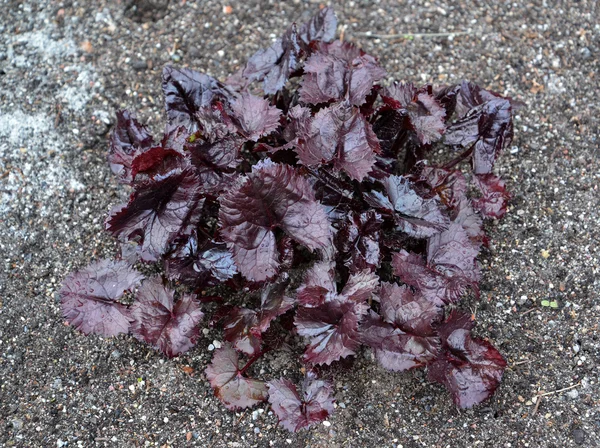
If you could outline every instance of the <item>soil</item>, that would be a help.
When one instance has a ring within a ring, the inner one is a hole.
[[[482,300],[465,303],[477,315],[478,333],[494,342],[510,363],[496,396],[474,410],[458,411],[442,387],[427,382],[423,371],[393,374],[378,367],[368,350],[360,352],[351,368],[332,371],[338,407],[326,423],[294,435],[282,430],[266,404],[240,413],[228,412],[214,397],[202,373],[212,355],[207,346],[223,338],[219,329],[207,329],[194,351],[170,361],[131,338],[85,337],[64,324],[56,294],[66,273],[116,252],[115,244],[102,228],[109,206],[126,198],[106,165],[107,137],[119,108],[130,108],[153,129],[161,129],[164,118],[160,82],[161,68],[168,63],[191,67],[222,79],[297,19],[305,19],[317,10],[319,2],[253,0],[236,2],[208,0],[78,1],[2,0],[0,22],[0,399],[0,445],[8,447],[134,447],[138,446],[263,447],[592,447],[600,445],[600,340],[600,199],[599,128],[600,6],[595,0],[506,2],[484,1],[334,1],[344,39],[356,42],[378,57],[393,79],[448,84],[465,78],[525,102],[515,119],[515,142],[502,156],[496,171],[507,180],[513,195],[507,217],[489,226],[491,245],[481,258],[483,269]],[[283,353],[269,356],[257,366],[265,379],[299,371],[296,358]],[[453,33],[468,34],[405,37],[407,33]],[[375,34],[399,36],[376,38]]]

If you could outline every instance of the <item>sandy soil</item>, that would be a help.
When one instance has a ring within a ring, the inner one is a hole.
[[[506,2],[486,1],[334,1],[344,39],[357,42],[378,57],[393,79],[447,84],[465,78],[523,101],[527,105],[516,117],[516,139],[496,169],[510,185],[513,196],[507,218],[489,227],[493,243],[483,257],[482,301],[466,304],[477,314],[479,335],[489,337],[510,361],[505,380],[492,400],[471,411],[459,412],[441,387],[426,382],[423,371],[395,375],[376,366],[369,351],[360,352],[352,369],[341,369],[334,374],[338,409],[326,424],[293,436],[280,428],[266,404],[240,414],[226,411],[214,397],[202,373],[212,354],[206,348],[223,337],[218,329],[209,329],[193,352],[169,361],[129,337],[106,339],[82,336],[63,324],[56,294],[64,275],[96,258],[112,256],[116,245],[101,229],[108,207],[128,195],[114,181],[105,162],[106,140],[118,108],[129,107],[155,130],[163,126],[160,72],[165,63],[189,66],[223,79],[251,54],[281,33],[292,20],[306,18],[319,7],[318,2],[252,0],[241,2],[206,0],[82,1],[0,0],[0,364],[0,445],[24,447],[133,447],[137,446],[274,447],[561,447],[600,446],[600,346],[598,325],[600,318],[600,155],[599,126],[600,8],[595,0]],[[300,367],[295,359],[276,353],[257,366],[267,378]],[[375,34],[433,33],[468,32],[448,37],[375,38]],[[558,309],[541,305],[544,300],[558,302]],[[531,399],[545,392],[538,404]]]

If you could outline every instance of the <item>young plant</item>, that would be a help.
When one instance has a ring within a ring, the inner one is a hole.
[[[500,381],[507,362],[489,342],[472,336],[472,317],[455,309],[467,294],[479,295],[480,271],[477,257],[487,241],[481,220],[503,217],[509,197],[504,182],[492,173],[495,160],[512,139],[512,100],[468,82],[440,87],[403,83],[380,84],[387,74],[374,58],[350,43],[335,39],[336,20],[332,9],[325,8],[303,25],[293,24],[275,43],[253,55],[226,83],[185,68],[165,67],[162,80],[168,121],[163,138],[155,139],[129,111],[119,111],[108,154],[111,170],[132,191],[128,202],[114,207],[106,220],[106,230],[123,243],[121,261],[99,261],[65,278],[61,292],[63,313],[68,322],[81,332],[111,336],[127,332],[172,358],[193,348],[205,313],[214,312],[212,322],[222,322],[226,344],[217,350],[205,373],[216,395],[231,411],[269,400],[284,427],[294,432],[323,420],[333,411],[332,385],[315,377],[317,368],[357,354],[363,345],[371,348],[382,367],[398,372],[424,366],[431,380],[445,385],[457,406],[468,408],[492,396]],[[308,372],[300,390],[288,379],[258,379],[250,377],[252,363],[284,342],[294,345],[290,332],[306,341],[302,360]],[[157,263],[163,274],[145,280],[133,263]],[[262,95],[248,89],[257,81],[262,82]],[[122,300],[127,290],[135,292],[133,302]],[[443,154],[434,161],[427,159],[434,151]]]

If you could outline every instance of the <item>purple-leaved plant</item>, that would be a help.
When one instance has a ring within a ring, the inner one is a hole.
[[[106,220],[106,229],[124,245],[121,261],[101,260],[65,278],[60,294],[64,318],[79,331],[107,336],[129,333],[172,358],[194,347],[206,312],[214,312],[212,322],[222,322],[226,343],[216,351],[205,373],[217,397],[232,411],[268,400],[283,426],[292,432],[324,420],[333,410],[332,383],[316,377],[317,368],[359,354],[362,346],[371,347],[381,366],[397,372],[425,366],[429,379],[444,385],[459,408],[472,407],[493,395],[507,362],[490,343],[471,335],[472,316],[453,309],[469,292],[478,297],[480,273],[477,257],[487,241],[482,219],[503,217],[509,197],[503,181],[492,173],[495,160],[512,139],[513,101],[469,82],[435,87],[400,83],[380,84],[387,74],[376,59],[349,42],[335,41],[336,20],[332,9],[324,8],[306,24],[293,24],[276,42],[252,56],[226,83],[186,68],[164,67],[162,83],[168,119],[163,139],[156,139],[129,111],[119,111],[108,154],[111,170],[132,191],[128,202],[114,207]],[[304,338],[305,348],[301,358],[307,372],[300,388],[286,378],[265,380],[250,377],[252,364],[265,353],[284,344],[293,348],[293,335]],[[160,276],[145,278],[132,264],[153,262],[162,268]],[[446,154],[436,164],[427,158],[434,148]],[[248,87],[261,81],[263,95]],[[123,299],[126,290],[133,292],[133,303]]]

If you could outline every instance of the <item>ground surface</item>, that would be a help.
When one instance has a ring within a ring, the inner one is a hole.
[[[129,107],[153,128],[160,129],[163,121],[160,73],[166,63],[189,66],[223,79],[252,53],[280,33],[293,19],[304,18],[319,8],[319,3],[255,0],[242,2],[154,0],[155,9],[135,10],[125,1],[0,1],[0,354],[0,445],[29,447],[78,446],[169,446],[236,447],[261,446],[545,447],[600,446],[600,299],[600,171],[599,128],[600,7],[594,0],[506,2],[486,1],[348,1],[335,5],[345,39],[355,41],[380,59],[392,78],[422,82],[452,82],[466,78],[526,102],[516,118],[516,140],[497,168],[509,184],[514,195],[507,218],[491,227],[491,249],[483,254],[483,299],[470,305],[477,315],[479,334],[490,338],[510,361],[503,384],[491,401],[469,412],[457,412],[443,388],[427,383],[422,372],[391,374],[375,365],[369,352],[360,352],[353,369],[335,374],[338,408],[327,424],[293,436],[281,429],[265,405],[244,413],[229,413],[214,399],[202,373],[211,356],[206,347],[221,336],[217,329],[203,335],[197,348],[182,358],[168,361],[132,339],[84,337],[63,324],[56,294],[64,275],[96,258],[114,254],[114,242],[101,230],[108,207],[127,195],[111,176],[105,161],[106,137],[118,108]],[[378,40],[363,34],[369,32],[380,34],[467,31],[471,34],[446,37]],[[267,378],[300,366],[281,355],[268,357],[261,366]],[[542,391],[549,392],[537,406],[531,398]],[[557,301],[558,309],[542,306],[541,300]]]

